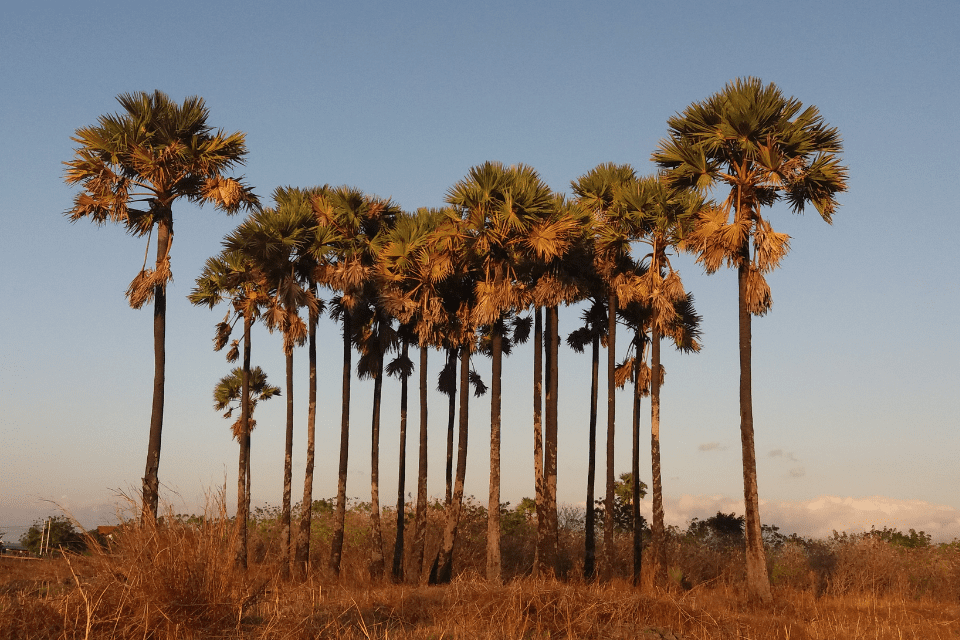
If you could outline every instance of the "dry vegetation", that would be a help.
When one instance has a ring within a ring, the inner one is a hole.
[[[781,540],[768,548],[775,603],[767,608],[748,603],[743,596],[742,550],[713,540],[692,540],[675,531],[670,539],[670,585],[653,596],[641,595],[622,575],[602,583],[586,583],[577,578],[582,540],[574,525],[565,529],[561,539],[569,580],[537,580],[524,574],[532,562],[533,529],[517,518],[505,521],[504,558],[508,582],[498,587],[482,581],[484,524],[482,508],[474,505],[469,509],[458,547],[457,577],[451,585],[439,587],[371,583],[366,577],[367,533],[362,505],[351,511],[343,575],[338,582],[321,570],[329,547],[330,518],[322,508],[317,513],[313,551],[316,570],[303,581],[281,582],[273,542],[276,534],[269,513],[258,514],[251,570],[235,572],[228,558],[232,524],[224,517],[185,518],[168,515],[158,527],[124,528],[109,548],[47,560],[0,560],[0,638],[153,638],[157,639],[202,638],[618,638],[888,639],[914,638],[926,640],[960,637],[960,549],[955,545],[906,547],[869,536],[838,536],[826,541]],[[436,552],[440,510],[436,511],[427,553]],[[627,568],[628,541],[623,539],[621,551]]]

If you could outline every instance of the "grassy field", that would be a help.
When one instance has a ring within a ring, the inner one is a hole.
[[[641,594],[622,574],[601,582],[585,582],[578,577],[582,539],[575,527],[562,530],[561,543],[568,579],[531,579],[533,529],[515,521],[504,535],[505,585],[488,585],[481,577],[484,555],[482,508],[472,505],[462,527],[454,582],[446,586],[426,586],[369,581],[365,564],[369,544],[362,507],[351,510],[342,576],[336,580],[322,568],[328,551],[329,515],[319,510],[312,543],[316,568],[301,580],[281,581],[274,549],[275,531],[263,512],[255,523],[249,571],[234,571],[229,560],[233,524],[225,518],[166,518],[159,526],[124,528],[109,548],[40,560],[0,560],[0,638],[153,638],[157,639],[228,638],[440,638],[781,639],[935,639],[960,637],[960,549],[955,545],[924,545],[912,548],[869,535],[839,535],[824,541],[779,539],[767,549],[775,602],[767,607],[748,602],[743,590],[742,550],[713,539],[694,539],[673,530],[669,547],[670,581],[654,594]],[[439,509],[433,515],[428,555],[437,548]],[[628,565],[628,539],[618,539],[623,571]]]

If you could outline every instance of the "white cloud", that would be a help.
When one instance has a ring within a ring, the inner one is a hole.
[[[946,505],[939,505],[920,500],[905,500],[880,496],[861,498],[830,496],[820,496],[813,499],[796,502],[760,500],[761,519],[764,523],[778,526],[783,534],[796,533],[806,537],[823,538],[830,536],[833,531],[852,533],[891,527],[905,532],[912,528],[930,534],[935,542],[947,542],[960,537],[960,510]],[[666,523],[684,528],[693,517],[703,519],[715,515],[718,511],[740,515],[744,512],[742,499],[719,495],[684,495],[680,496],[664,496]],[[641,504],[645,517],[650,518],[650,501],[648,496]]]

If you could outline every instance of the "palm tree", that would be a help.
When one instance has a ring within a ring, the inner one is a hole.
[[[262,209],[246,220],[224,243],[227,248],[245,252],[264,276],[270,294],[263,315],[264,323],[271,332],[278,330],[284,335],[282,345],[286,363],[286,393],[287,397],[283,502],[281,513],[281,539],[282,574],[288,577],[293,558],[291,526],[292,494],[292,456],[294,408],[293,399],[293,348],[305,344],[309,331],[298,311],[305,307],[311,315],[319,314],[322,309],[308,282],[308,274],[313,268],[312,261],[303,262],[299,259],[307,252],[313,241],[312,216],[309,193],[302,190],[282,187],[273,192],[276,208]]]
[[[408,325],[400,325],[397,334],[401,345],[399,354],[388,364],[386,369],[387,375],[399,377],[401,381],[398,481],[396,512],[396,531],[392,569],[392,577],[395,582],[403,582],[404,574],[405,509],[406,453],[407,428],[408,388],[409,377],[413,374],[414,365],[409,356],[409,347],[411,340],[412,328]]]
[[[154,300],[154,382],[150,429],[143,486],[142,516],[156,519],[159,482],[158,476],[163,418],[165,370],[166,284],[171,278],[170,257],[173,234],[172,203],[180,197],[196,203],[210,202],[228,214],[258,206],[257,197],[241,180],[225,176],[226,172],[243,162],[246,152],[244,133],[226,134],[220,130],[213,130],[207,123],[209,112],[201,97],[188,97],[181,106],[159,91],[120,94],[117,99],[125,112],[100,117],[98,125],[79,128],[71,139],[78,144],[73,160],[66,162],[66,183],[83,187],[67,214],[72,222],[87,217],[99,224],[111,221],[125,225],[129,232],[137,236],[151,235],[155,226],[157,231],[156,263],[153,269],[147,269],[146,261],[127,291],[128,302],[137,309]]]
[[[338,576],[341,564],[346,506],[346,488],[349,440],[349,417],[352,340],[356,330],[352,317],[372,281],[377,258],[376,238],[382,229],[391,227],[400,210],[392,201],[365,195],[360,190],[348,187],[335,187],[315,195],[311,202],[314,216],[317,223],[310,254],[317,263],[314,273],[315,281],[339,292],[332,310],[334,317],[341,321],[343,334],[343,367],[341,429],[338,490],[330,563],[331,570]]]
[[[411,578],[412,582],[419,583],[422,575],[426,529],[427,484],[427,368],[429,347],[441,345],[443,341],[441,328],[445,313],[443,301],[438,285],[451,274],[453,266],[449,238],[442,230],[452,231],[452,210],[422,208],[414,215],[404,214],[398,217],[383,244],[378,263],[380,274],[380,299],[386,310],[415,333],[420,352],[420,372],[419,461],[413,556],[415,573]],[[394,562],[394,576],[398,577],[398,550],[402,552],[403,448],[401,446],[401,478],[398,491],[398,528]],[[452,500],[452,481],[449,493]]]
[[[220,351],[229,343],[233,327],[239,320],[243,319],[243,365],[241,371],[240,465],[238,475],[237,540],[235,563],[244,569],[247,565],[247,523],[250,505],[250,417],[252,410],[250,398],[250,362],[252,325],[259,316],[267,297],[266,284],[263,274],[255,267],[247,255],[241,250],[230,250],[225,247],[220,254],[207,260],[203,270],[188,298],[193,305],[208,306],[211,310],[222,301],[229,299],[232,307],[222,322],[218,323],[214,340],[214,351]],[[232,363],[239,358],[239,340],[234,340],[227,354],[227,360]]]
[[[740,366],[740,402],[746,529],[746,564],[749,595],[767,603],[771,598],[762,539],[757,482],[752,403],[751,364],[751,315],[763,315],[771,308],[772,298],[763,274],[774,270],[789,250],[789,236],[775,232],[760,210],[784,198],[796,214],[811,203],[828,224],[837,207],[836,195],[846,190],[847,168],[840,164],[841,140],[838,130],[827,125],[814,105],[804,109],[799,99],[785,97],[779,88],[753,77],[729,82],[724,89],[701,102],[694,103],[668,120],[669,133],[653,156],[671,186],[704,190],[720,183],[730,189],[721,204],[704,209],[698,216],[696,229],[688,236],[685,246],[698,254],[698,261],[712,274],[724,263],[738,271]]]
[[[310,296],[318,302],[314,311],[308,310],[308,393],[307,444],[303,496],[301,503],[301,512],[294,553],[294,566],[300,578],[304,577],[309,564],[313,503],[313,487],[315,463],[317,396],[317,325],[325,304],[319,299],[315,277],[316,262],[310,250],[312,242],[308,241],[307,246],[299,246],[296,256],[296,271],[300,274],[309,290]],[[328,190],[327,185],[304,190],[293,188],[279,188],[275,193],[274,197],[279,206],[289,209],[301,210],[305,208],[311,213],[305,217],[299,218],[309,237],[315,234],[316,225],[312,215],[312,199]]]
[[[616,379],[616,321],[618,305],[628,303],[632,296],[634,266],[630,260],[630,242],[639,234],[635,224],[628,217],[621,215],[616,206],[615,192],[623,184],[635,179],[635,172],[630,166],[607,163],[598,166],[570,184],[580,204],[592,213],[595,231],[594,245],[595,249],[594,260],[597,272],[602,280],[604,292],[607,298],[607,392],[606,486],[604,515],[604,575],[610,577],[615,561],[613,543],[613,522],[615,477],[614,458]]]
[[[535,574],[551,572],[559,578],[562,570],[557,552],[559,543],[559,526],[557,504],[557,473],[559,404],[559,304],[572,304],[583,297],[582,268],[593,256],[587,249],[592,228],[588,211],[576,202],[569,202],[561,195],[555,194],[547,216],[533,224],[526,243],[530,248],[524,269],[527,303],[534,305],[538,319],[541,307],[546,309],[546,326],[535,332],[534,431],[535,479],[539,488],[538,529]],[[537,421],[543,386],[546,386],[544,420]],[[543,421],[541,429],[536,428]]]
[[[469,393],[472,385],[475,396],[481,397],[487,389],[480,377],[470,366],[471,355],[476,349],[476,326],[473,322],[475,302],[474,294],[475,288],[474,275],[464,262],[464,254],[456,249],[461,245],[453,244],[451,254],[454,264],[450,276],[442,281],[440,289],[446,313],[440,329],[446,334],[445,344],[454,345],[459,356],[459,407],[457,445],[457,460],[452,495],[446,509],[441,545],[431,570],[429,580],[431,584],[450,582],[452,578],[454,546],[456,542],[461,515],[468,447]],[[459,237],[461,220],[452,220],[443,227],[455,230],[449,236]]]
[[[249,411],[247,425],[243,425],[243,414],[241,406],[241,416],[230,426],[234,437],[241,444],[256,426],[256,421],[253,417],[253,412],[259,402],[281,394],[279,387],[268,384],[266,375],[259,366],[246,372],[248,377]],[[224,418],[231,419],[234,409],[233,402],[242,402],[243,395],[243,381],[245,372],[242,367],[236,367],[229,374],[221,378],[214,390],[214,408],[218,411],[225,411]],[[247,445],[245,458],[240,463],[246,467],[245,477],[246,481],[245,498],[249,512],[251,481],[249,447]]]
[[[599,352],[601,341],[605,341],[607,325],[606,296],[598,295],[590,299],[589,305],[582,315],[583,325],[571,333],[567,338],[568,347],[581,354],[589,343],[591,347],[591,373],[590,406],[588,436],[588,464],[585,524],[585,545],[583,569],[583,575],[586,580],[592,580],[595,576],[596,554],[595,523],[596,434],[598,411],[599,374]],[[598,286],[595,291],[601,291]]]
[[[501,373],[504,344],[505,318],[512,311],[525,307],[522,269],[525,262],[533,260],[547,261],[564,252],[568,243],[565,235],[569,228],[565,221],[552,216],[556,202],[551,191],[532,168],[522,165],[507,168],[499,162],[488,162],[470,169],[467,177],[448,190],[447,202],[459,211],[464,221],[461,236],[465,258],[476,272],[474,322],[489,329],[492,370],[490,470],[487,543],[487,578],[494,583],[501,580],[500,537],[500,471]],[[555,486],[555,450],[552,480]]]
[[[668,255],[670,248],[678,245],[689,231],[694,217],[704,206],[703,198],[694,191],[670,189],[658,177],[645,177],[621,186],[616,195],[622,207],[639,217],[644,233],[640,241],[651,248],[644,258],[645,268],[638,280],[638,300],[645,308],[646,324],[650,331],[651,361],[649,380],[649,394],[651,398],[651,416],[652,496],[653,506],[651,550],[652,562],[649,571],[644,573],[644,586],[647,591],[664,582],[666,571],[664,549],[664,522],[660,454],[660,389],[663,373],[660,361],[661,336],[670,335],[679,349],[686,351],[698,351],[699,319],[692,307],[692,298],[685,292],[678,272],[673,268]],[[640,528],[634,522],[635,572],[639,578]],[[642,332],[644,338],[647,330],[642,320],[634,323],[637,333],[636,353],[643,354],[643,346],[639,341]],[[635,446],[634,480],[639,481],[637,442]],[[641,357],[637,363],[636,382],[640,379]],[[634,517],[639,520],[638,503],[634,502]],[[639,401],[639,393],[635,393],[635,406]]]
[[[355,339],[361,355],[357,367],[358,374],[361,379],[369,378],[374,381],[371,430],[371,519],[372,554],[370,572],[372,580],[381,580],[384,573],[383,543],[379,494],[379,454],[381,399],[385,356],[397,346],[397,335],[392,319],[377,302],[374,291],[370,291],[359,307],[354,310],[354,320],[360,320]]]

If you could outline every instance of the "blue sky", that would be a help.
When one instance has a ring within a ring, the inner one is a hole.
[[[248,159],[242,173],[266,203],[277,185],[347,184],[393,199],[407,209],[441,204],[446,190],[476,165],[488,160],[531,164],[555,190],[569,192],[569,182],[602,162],[630,163],[643,173],[671,115],[741,76],[758,76],[819,110],[843,135],[850,182],[833,225],[779,208],[770,213],[774,229],[791,234],[791,253],[771,279],[773,312],[754,321],[754,393],[762,518],[786,529],[815,534],[872,525],[924,528],[945,539],[960,536],[958,403],[960,346],[954,327],[960,306],[956,220],[960,130],[953,115],[960,98],[960,6],[952,2],[732,2],[726,3],[532,2],[443,3],[310,2],[17,3],[7,8],[0,39],[0,216],[0,530],[21,526],[64,506],[90,527],[113,519],[120,494],[136,494],[143,470],[152,383],[152,313],[130,310],[122,294],[142,263],[146,244],[116,227],[69,223],[63,215],[75,192],[62,181],[74,131],[117,109],[117,93],[161,89],[177,100],[200,94],[210,109],[210,125],[247,133]],[[706,276],[689,256],[676,262],[704,317],[704,350],[693,357],[666,352],[662,436],[667,519],[676,522],[741,508],[735,274]],[[176,206],[168,329],[167,404],[160,478],[175,511],[194,511],[224,482],[233,503],[237,448],[211,401],[212,386],[230,367],[210,346],[221,313],[191,307],[185,299],[203,263],[240,219],[184,203]],[[589,358],[565,351],[561,356],[560,501],[584,502]],[[532,495],[529,345],[506,361],[503,500]],[[335,495],[339,421],[338,332],[330,321],[322,325],[321,353],[330,375],[321,378],[316,497]],[[282,401],[261,405],[254,440],[254,502],[278,504],[282,486]],[[355,383],[349,495],[368,497],[369,383]],[[381,470],[383,502],[395,501],[397,385],[386,385]],[[467,492],[486,500],[485,403],[473,403]],[[442,495],[443,397],[431,398],[431,494]],[[257,330],[253,358],[278,385],[284,376],[279,338]],[[299,354],[294,494],[302,487],[305,409],[305,354]],[[629,469],[629,401],[619,404],[617,472]],[[562,310],[561,333],[575,329],[580,309]]]

